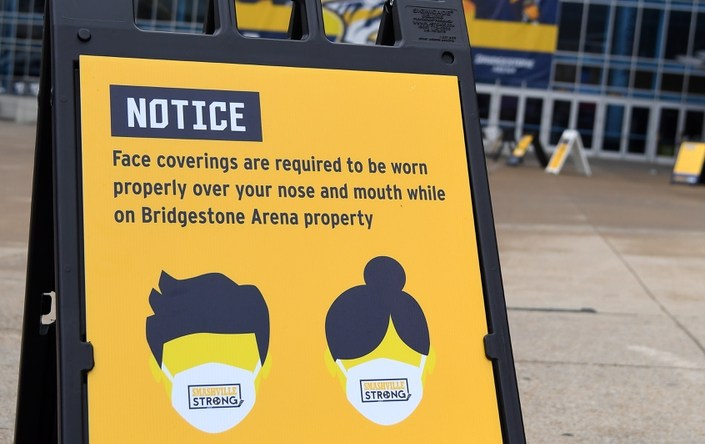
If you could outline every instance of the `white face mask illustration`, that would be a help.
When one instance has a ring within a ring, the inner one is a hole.
[[[162,371],[172,382],[172,388],[171,399],[173,408],[191,425],[202,431],[210,433],[220,433],[230,429],[242,421],[252,409],[256,401],[255,380],[261,368],[260,361],[254,371],[250,371],[220,363],[207,363],[182,371],[173,377],[163,363]]]
[[[418,406],[423,396],[423,389],[421,378],[427,356],[422,356],[419,367],[394,360],[382,358],[369,361],[346,370],[339,359],[335,361],[347,377],[346,389],[348,401],[365,417],[376,424],[385,425],[392,425],[400,422],[407,418]]]

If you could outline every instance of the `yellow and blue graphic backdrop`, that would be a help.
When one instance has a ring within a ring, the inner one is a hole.
[[[552,55],[555,51],[557,35],[557,0],[463,0],[470,37],[473,48],[475,77],[478,82],[493,83],[499,79],[502,84],[517,85],[525,83],[529,86],[544,87],[549,81]]]
[[[498,79],[502,84],[544,87],[549,81],[552,57],[556,49],[558,0],[463,0],[470,41],[473,47],[475,77],[478,82],[495,83]],[[325,31],[332,41],[348,43],[369,44],[374,43],[381,18],[384,0],[322,0]],[[266,37],[282,37],[286,34],[291,8],[290,0],[238,0],[236,4],[239,30],[247,35]]]

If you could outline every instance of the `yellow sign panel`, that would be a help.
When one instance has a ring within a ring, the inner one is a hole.
[[[521,138],[519,142],[513,150],[512,153],[513,156],[519,158],[523,158],[525,155],[529,147],[533,141],[533,135],[526,135]]]
[[[445,76],[80,56],[86,334],[95,351],[95,366],[88,375],[88,426],[90,442],[307,443],[348,442],[502,442],[492,365],[482,347],[487,326],[473,217],[457,78]]]
[[[466,14],[466,19],[470,40],[474,47],[483,47],[519,51],[530,51],[550,53],[555,53],[557,37],[557,26],[550,24],[528,24],[520,22],[506,22],[495,20],[480,20]]]
[[[551,170],[560,171],[561,168],[566,159],[569,147],[568,143],[560,143],[556,148],[554,152],[551,157],[547,170]]]
[[[692,183],[697,183],[705,165],[705,143],[685,142],[681,144],[673,171],[674,180],[677,181]]]

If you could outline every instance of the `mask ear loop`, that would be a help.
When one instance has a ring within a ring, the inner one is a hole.
[[[161,369],[164,374],[169,380],[169,381],[173,383],[173,376],[168,369],[165,363],[163,361],[162,364]]]
[[[347,371],[340,360],[341,359],[336,359],[335,361],[338,366],[341,370],[347,379],[347,376],[348,378]]]
[[[253,371],[253,379],[257,378],[258,375],[262,367],[262,364],[260,360],[258,360],[255,368]]]
[[[427,357],[427,355],[422,355],[421,358],[421,363],[420,361],[419,369],[420,373],[423,373]]]

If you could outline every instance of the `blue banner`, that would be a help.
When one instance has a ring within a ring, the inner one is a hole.
[[[471,43],[473,48],[476,81],[484,83],[498,83],[506,85],[525,85],[535,87],[546,87],[549,80],[552,57],[556,47],[557,31],[557,0],[464,0],[464,5]]]

